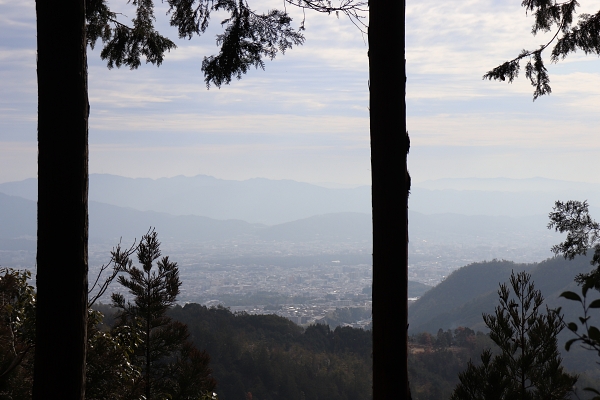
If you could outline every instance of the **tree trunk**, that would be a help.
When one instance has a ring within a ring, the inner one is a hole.
[[[86,43],[85,38],[85,4],[83,0],[66,0],[62,1],[36,0],[37,23],[38,125],[38,211],[36,336],[33,399],[55,398],[66,400],[84,399],[87,307],[88,175],[88,115]]]
[[[406,128],[405,83],[405,5],[403,0],[370,0],[369,5],[369,64],[371,163],[372,167],[373,245],[373,391],[375,400],[396,399],[408,399],[410,395],[408,384],[407,361],[408,208],[408,196],[410,188],[410,179],[407,168],[407,157],[409,142]]]

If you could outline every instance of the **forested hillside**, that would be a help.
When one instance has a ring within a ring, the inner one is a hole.
[[[408,362],[411,390],[413,400],[432,400],[449,399],[459,380],[459,373],[464,372],[470,359],[476,366],[481,364],[480,356],[485,349],[491,349],[493,354],[498,354],[500,350],[487,334],[477,332],[465,327],[458,327],[454,329],[440,330],[433,335],[426,332],[413,335],[409,338],[409,349]],[[581,389],[588,387],[597,387],[598,377],[591,374],[581,374],[577,383],[574,399],[591,400],[594,395]],[[580,357],[582,352],[577,352]]]
[[[541,291],[549,308],[561,308],[567,322],[576,321],[582,314],[581,305],[558,297],[565,290],[578,291],[573,279],[579,273],[591,271],[590,257],[577,257],[571,261],[557,257],[533,264],[519,264],[504,260],[475,263],[466,266],[455,271],[437,286],[427,292],[409,308],[409,333],[414,334],[428,333],[434,335],[440,330],[455,329],[460,326],[467,327],[475,331],[487,332],[481,313],[492,314],[497,305],[499,284],[507,282],[512,271],[526,271],[531,274],[535,287]],[[575,336],[565,329],[558,337],[559,345],[566,369],[580,373],[586,373],[589,379],[600,379],[600,372],[597,365],[598,358],[595,353],[573,346],[569,352],[564,351],[564,343]],[[590,301],[597,297],[596,293],[590,292]],[[596,314],[591,318],[597,318]]]
[[[536,286],[543,294],[549,307],[562,306],[565,313],[577,315],[579,311],[575,305],[557,298],[564,290],[572,290],[575,285],[573,281],[576,274],[591,270],[589,258],[579,257],[571,262],[560,257],[555,257],[539,263],[527,264],[520,264],[504,260],[496,260],[471,264],[454,271],[442,282],[427,292],[409,308],[409,332],[414,333],[424,332],[435,333],[441,328],[445,329],[465,326],[477,330],[485,330],[480,314],[493,312],[496,303],[499,284],[507,281],[512,271],[526,271],[530,273]]]
[[[338,400],[362,400],[372,398],[372,339],[371,332],[345,327],[339,327],[332,331],[325,325],[310,326],[305,330],[288,320],[274,315],[258,315],[234,314],[224,308],[209,308],[196,304],[188,304],[183,307],[177,306],[170,311],[171,317],[188,325],[193,343],[210,354],[213,376],[217,381],[217,391],[220,400],[234,400],[248,398],[264,400],[284,399],[289,400],[319,399]],[[252,397],[243,397],[250,393]]]

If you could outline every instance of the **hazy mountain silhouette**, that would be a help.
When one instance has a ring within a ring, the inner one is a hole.
[[[36,247],[37,219],[37,210],[36,202],[15,196],[11,196],[0,193],[0,250],[20,250],[35,251]]]
[[[411,190],[410,205],[411,210],[427,214],[440,213],[453,213],[469,215],[519,216],[538,215],[547,215],[552,209],[556,200],[589,200],[591,211],[597,213],[600,202],[595,200],[600,196],[589,196],[593,192],[548,191],[523,191],[519,192],[509,191],[484,191],[447,189],[441,190],[430,190],[417,187]]]
[[[155,211],[143,211],[92,201],[90,205],[90,240],[116,240],[120,237],[137,237],[151,226],[155,226],[165,240],[186,241],[228,240],[251,236],[264,241],[298,241],[371,242],[372,228],[370,215],[365,213],[336,213],[316,215],[298,220],[270,226],[232,219],[220,220],[194,215],[177,216]],[[409,228],[412,239],[452,243],[468,243],[473,244],[484,242],[512,245],[534,240],[553,243],[560,237],[546,229],[547,217],[543,215],[517,218],[498,216],[469,216],[454,214],[425,215],[411,210]],[[36,206],[35,201],[0,193],[0,239],[36,239]]]
[[[21,197],[30,200],[37,201],[38,186],[36,178],[29,178],[21,181],[17,181],[2,183],[0,185],[0,193],[8,194],[8,195]]]
[[[469,215],[503,215],[510,216],[547,215],[551,210],[556,200],[587,200],[592,207],[592,211],[600,211],[597,207],[600,206],[600,184],[557,180],[537,177],[525,179],[495,178],[460,178],[432,180],[414,184],[411,192],[410,205],[412,210],[428,214],[439,213],[455,213]]]
[[[258,236],[264,240],[281,240],[281,238],[292,241],[316,241],[320,240],[344,242],[345,241],[359,241],[372,242],[372,220],[370,214],[360,213],[335,213],[314,216],[265,228],[258,232]]]
[[[7,195],[0,192],[0,238],[12,239],[21,238],[35,239],[37,227],[37,206],[35,201],[24,199],[20,197]]]
[[[164,241],[217,241],[250,238],[268,241],[300,241],[371,242],[371,220],[369,214],[348,213],[327,214],[273,226],[254,224],[239,220],[220,220],[194,215],[178,216],[152,211],[143,211],[91,201],[89,205],[90,227],[90,240],[117,243],[120,237],[127,238],[138,237],[151,226],[155,227]],[[0,248],[20,246],[29,249],[35,248],[36,228],[36,202],[16,196],[11,196],[0,193],[0,240]]]
[[[143,211],[151,211],[164,212],[175,215],[198,215],[218,219],[238,219],[250,222],[264,223],[269,225],[292,221],[321,214],[344,212],[355,212],[370,213],[371,206],[370,187],[346,188],[334,189],[288,180],[272,180],[257,178],[243,181],[225,180],[203,175],[192,177],[181,176],[156,179],[140,178],[136,179],[104,174],[90,174],[89,195],[90,200],[122,207],[128,207]],[[23,181],[0,184],[0,192],[33,200],[37,200],[37,179],[28,179]]]
[[[154,227],[164,241],[216,241],[229,240],[256,235],[257,231],[266,225],[252,224],[244,221],[231,219],[227,220],[216,220],[211,218],[193,215],[178,216],[152,211],[140,211],[129,208],[115,206],[108,204],[90,201],[89,205],[90,225],[90,240],[113,241],[118,241],[120,237],[127,238],[139,237],[142,233],[147,231],[150,226]]]
[[[165,212],[174,215],[197,215],[217,219],[238,219],[253,223],[272,225],[311,217],[315,215],[344,212],[371,214],[371,189],[367,186],[352,188],[331,188],[288,180],[273,180],[258,178],[243,181],[225,180],[203,175],[192,177],[181,176],[156,179],[140,178],[136,179],[104,174],[91,174],[90,179],[90,200],[143,211]],[[599,211],[595,206],[600,206],[600,185],[547,179],[543,178],[519,179],[498,178],[490,179],[446,179],[422,182],[413,186],[410,199],[410,211],[428,214],[450,213],[468,215],[513,216],[548,215],[555,201],[573,199],[588,200],[593,214]],[[33,200],[37,200],[37,179],[28,179],[21,181],[0,184],[0,192]]]

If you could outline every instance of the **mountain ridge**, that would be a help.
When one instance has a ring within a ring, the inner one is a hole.
[[[284,240],[305,242],[322,240],[371,242],[372,222],[370,214],[353,212],[325,213],[269,226],[233,218],[219,219],[196,215],[176,215],[154,211],[142,211],[129,207],[122,207],[90,200],[90,238],[117,238],[131,234],[135,236],[155,225],[163,237],[198,240],[219,240],[246,235],[254,235],[262,240]],[[411,237],[411,245],[421,240],[454,243],[503,242],[508,246],[515,246],[528,237],[534,238],[545,246],[558,241],[560,236],[546,229],[546,216],[513,217],[495,216],[473,216],[450,213],[428,215],[410,210],[409,215],[409,226]],[[0,238],[36,238],[36,201],[0,193]],[[200,232],[200,225],[204,226],[207,232]]]
[[[105,174],[90,174],[89,195],[90,200],[117,206],[134,208],[140,211],[150,211],[163,212],[175,215],[199,215],[217,219],[238,219],[254,223],[273,225],[318,215],[339,212],[370,212],[370,188],[366,186],[348,189],[331,189],[307,183],[290,180],[271,180],[263,178],[255,178],[243,181],[226,180],[204,175],[192,177],[178,176],[170,178],[129,178]],[[0,184],[0,192],[37,201],[37,179],[31,178],[21,181]]]
[[[335,213],[319,215],[281,224],[271,226],[234,219],[219,220],[203,216],[191,215],[178,216],[154,211],[142,211],[98,202],[89,201],[90,240],[113,241],[118,242],[120,237],[137,237],[152,226],[159,232],[164,241],[217,241],[241,239],[250,237],[261,240],[297,241],[307,242],[314,241],[371,241],[371,218],[369,214],[355,213]],[[23,240],[36,241],[36,202],[16,196],[0,193],[0,240]]]
[[[566,290],[578,291],[573,280],[578,273],[591,271],[590,259],[591,255],[577,257],[571,261],[558,256],[536,263],[516,263],[505,260],[496,260],[472,263],[454,271],[442,282],[427,292],[409,307],[409,331],[413,333],[424,331],[434,333],[439,329],[453,329],[459,326],[466,326],[476,330],[486,330],[480,313],[493,313],[495,307],[498,303],[499,284],[508,282],[511,272],[525,271],[531,274],[536,289],[540,290],[550,308],[562,307],[566,314],[577,314],[580,308],[578,304],[559,298],[560,293]]]
[[[89,200],[144,211],[164,212],[175,215],[199,215],[217,219],[238,219],[254,223],[273,225],[318,215],[341,212],[371,213],[371,190],[369,186],[361,186],[350,188],[330,188],[304,182],[256,178],[240,181],[221,179],[206,175],[199,175],[192,177],[180,176],[156,179],[144,178],[133,178],[104,174],[90,174]],[[487,179],[479,178],[457,179],[424,182],[413,185],[409,202],[410,210],[425,214],[453,213],[467,215],[511,216],[518,217],[549,214],[556,200],[588,200],[592,213],[600,214],[600,184],[550,180],[546,178],[535,178],[520,180],[505,178]],[[37,201],[37,179],[31,178],[20,181],[0,183],[0,192]]]

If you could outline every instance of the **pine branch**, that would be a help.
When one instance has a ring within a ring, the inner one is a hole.
[[[521,67],[519,62],[525,58],[529,58],[525,67],[526,76],[534,88],[533,100],[551,93],[550,79],[542,57],[543,52],[551,45],[556,42],[551,54],[551,62],[556,63],[559,59],[563,59],[570,53],[580,48],[587,53],[600,53],[600,12],[592,17],[584,14],[580,17],[580,21],[577,27],[571,28],[574,13],[579,4],[576,0],[570,0],[562,3],[552,2],[548,0],[524,0],[522,4],[528,12],[532,11],[535,17],[535,22],[532,27],[532,34],[536,35],[540,31],[549,32],[555,24],[557,28],[551,39],[534,51],[524,50],[515,58],[504,63],[483,75],[483,79],[513,82],[518,75]],[[559,38],[560,33],[564,35]]]

